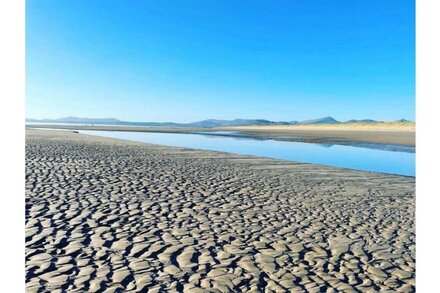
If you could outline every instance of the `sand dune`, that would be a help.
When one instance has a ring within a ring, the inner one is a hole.
[[[414,178],[346,170],[329,167],[213,152],[159,146],[90,136],[63,131],[28,130],[26,145],[26,289],[30,292],[69,290],[77,292],[129,292],[143,291],[154,292],[178,291],[191,292],[357,292],[393,291],[411,292],[415,290]]]

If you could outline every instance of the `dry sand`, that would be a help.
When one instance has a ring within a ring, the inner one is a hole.
[[[79,292],[170,292],[367,292],[386,291],[413,292],[415,288],[414,178],[357,171],[253,157],[137,143],[60,131],[26,130],[26,287],[28,292],[66,291]]]

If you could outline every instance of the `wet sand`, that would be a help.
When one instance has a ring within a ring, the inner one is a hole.
[[[413,292],[415,288],[415,271],[414,178],[349,170],[246,156],[138,143],[61,131],[47,131],[26,129],[26,289],[30,292],[64,290],[84,292],[136,292],[144,290],[150,292],[178,291],[191,292],[367,292],[386,291]]]

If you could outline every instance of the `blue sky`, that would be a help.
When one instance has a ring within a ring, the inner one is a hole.
[[[274,120],[300,120],[330,115],[337,119],[368,118],[383,120],[415,119],[415,40],[414,1],[401,0],[367,1],[339,0],[235,1],[140,1],[26,0],[26,118],[55,118],[71,116],[105,118],[110,117],[131,121],[166,121],[187,122],[205,119],[262,118]]]

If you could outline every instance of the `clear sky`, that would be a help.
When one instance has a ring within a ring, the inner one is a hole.
[[[150,1],[26,0],[26,118],[56,118],[68,116],[101,118],[112,117],[129,121],[166,121],[187,122],[205,119],[262,118],[273,120],[299,120],[329,116],[342,120],[353,118],[369,118],[382,120],[415,119],[415,1],[401,0],[332,0],[244,1],[240,0],[202,1]]]

